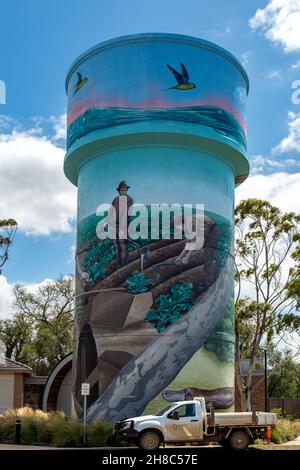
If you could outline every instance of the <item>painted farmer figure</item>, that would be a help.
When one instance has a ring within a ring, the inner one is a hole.
[[[129,209],[133,204],[133,200],[127,193],[129,187],[125,181],[121,181],[118,186],[117,190],[119,194],[112,202],[112,206],[114,207],[115,211],[115,219],[116,235],[114,241],[114,245],[116,258],[116,262],[118,267],[126,265],[128,261],[128,232],[129,218],[128,213]]]

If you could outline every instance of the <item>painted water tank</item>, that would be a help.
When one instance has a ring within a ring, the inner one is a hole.
[[[249,169],[246,152],[245,107],[249,84],[245,70],[234,56],[215,44],[190,36],[156,33],[131,35],[103,42],[83,54],[71,65],[66,81],[68,100],[68,135],[64,170],[67,177],[78,189],[78,211],[76,257],[76,310],[74,326],[73,393],[76,415],[82,417],[81,382],[90,382],[87,417],[89,422],[105,419],[111,422],[124,418],[153,412],[167,405],[171,401],[202,395],[218,409],[231,409],[234,403],[234,298],[233,235],[234,189],[247,177]]]

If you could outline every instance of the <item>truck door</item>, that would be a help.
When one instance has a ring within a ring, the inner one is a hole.
[[[193,403],[189,404],[181,405],[174,409],[167,415],[166,426],[166,441],[182,441],[201,440],[203,439],[202,418],[202,414],[200,411],[200,406]]]

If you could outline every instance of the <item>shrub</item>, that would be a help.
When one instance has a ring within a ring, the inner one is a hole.
[[[290,441],[296,438],[296,433],[293,427],[293,423],[290,420],[286,419],[280,419],[277,424],[276,427],[271,430],[271,440],[272,442],[280,444],[285,442]]]
[[[21,418],[21,442],[25,444],[46,444],[58,447],[74,447],[82,445],[83,441],[83,425],[66,417],[64,413],[59,411],[45,413],[40,410],[34,410],[28,407],[10,410],[4,416],[0,416],[0,441],[14,441],[15,437],[15,424],[16,418]],[[86,443],[90,446],[101,446],[105,445],[106,441],[112,437],[112,427],[108,424],[103,422],[99,422],[94,424],[86,426]]]
[[[40,410],[35,410],[29,407],[25,407],[23,408],[8,410],[2,420],[0,434],[0,439],[14,440],[15,436],[15,423],[17,418],[21,419],[21,442],[25,444],[38,443],[50,443],[52,438],[52,431],[51,426],[55,423],[60,423],[66,419],[64,413],[58,412],[50,413],[46,413]]]
[[[52,427],[52,444],[57,447],[76,447],[82,444],[83,429],[83,425],[81,423],[69,420],[71,421],[65,421],[57,423],[58,425]]]
[[[48,418],[46,422],[44,422],[44,424],[39,430],[37,438],[38,438],[38,442],[46,444],[51,444],[56,430],[60,428],[62,424],[68,420],[68,419],[64,413],[60,411],[55,411],[53,412],[47,413]]]
[[[282,417],[282,409],[280,408],[272,408],[270,411],[270,412],[275,413],[276,413],[277,417]]]
[[[271,431],[271,441],[274,443],[278,444],[282,444],[283,441],[282,440],[281,435],[278,429],[276,428],[272,428]]]
[[[26,444],[30,444],[34,443],[39,442],[39,437],[41,433],[41,431],[44,426],[42,422],[37,419],[29,417],[30,418],[26,418],[22,419],[21,432],[21,437],[22,443]]]
[[[112,438],[113,432],[112,427],[108,424],[104,422],[99,422],[91,425],[87,426],[86,433],[86,441],[87,445],[94,447],[99,447],[104,446],[107,442],[108,440]]]
[[[152,280],[148,278],[145,274],[141,273],[142,272],[135,271],[126,281],[128,289],[128,292],[135,294],[144,293],[148,291],[152,283]]]
[[[5,412],[5,417],[10,417],[14,419],[19,418],[21,419],[26,418],[31,418],[35,417],[41,420],[46,420],[48,416],[49,415],[41,410],[35,410],[29,407],[25,406],[26,407],[11,409]]]
[[[264,440],[260,438],[257,438],[256,440],[255,438],[253,443],[256,445],[262,445],[264,444]]]
[[[300,434],[300,420],[295,420],[297,421],[294,421],[292,425],[293,427],[293,429],[296,435],[299,436]]]
[[[83,261],[83,269],[88,272],[90,282],[94,283],[99,280],[104,278],[106,276],[107,272],[106,266],[113,260],[115,254],[114,247],[111,240],[107,239],[100,243],[96,245],[88,252]]]
[[[0,417],[0,441],[12,440],[15,436],[15,419],[13,419],[5,417]]]
[[[296,438],[296,435],[294,431],[292,422],[290,420],[286,419],[280,419],[277,425],[277,429],[280,431],[283,441],[284,442],[292,440]]]
[[[153,324],[159,333],[172,324],[188,311],[195,303],[192,290],[193,286],[191,283],[177,283],[171,287],[169,295],[161,294],[156,301],[156,308],[151,308],[145,318]]]

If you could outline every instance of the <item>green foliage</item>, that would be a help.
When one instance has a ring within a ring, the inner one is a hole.
[[[276,427],[271,429],[271,440],[272,442],[280,444],[289,441],[294,440],[296,437],[296,433],[294,429],[292,421],[291,421],[287,419],[280,419],[277,424]]]
[[[9,420],[2,416],[0,416],[0,441],[9,441],[14,439],[15,433],[15,420]]]
[[[86,440],[88,445],[92,447],[100,447],[105,445],[107,441],[111,439],[113,435],[113,431],[112,426],[104,422],[98,422],[88,426],[86,432]]]
[[[236,350],[236,361],[238,365],[241,358],[251,357],[247,379],[243,381],[238,377],[240,389],[243,390],[242,397],[243,406],[251,401],[249,397],[252,387],[252,376],[257,357],[260,352],[262,342],[269,348],[275,336],[283,337],[285,333],[296,331],[300,326],[300,318],[297,312],[300,306],[300,216],[292,212],[282,213],[279,208],[272,206],[270,202],[258,199],[247,199],[239,203],[235,210],[236,238],[236,274],[237,290],[236,313],[236,342],[238,346]],[[240,297],[244,291],[252,292],[251,297]],[[288,260],[289,268],[285,267]]]
[[[61,317],[63,318],[53,318],[51,321],[51,325],[41,322],[37,325],[36,334],[33,344],[36,353],[35,372],[38,375],[45,375],[56,366],[59,361],[69,352],[72,350],[73,341],[72,326],[67,318]]]
[[[189,310],[195,302],[193,298],[192,285],[191,283],[177,283],[171,287],[170,294],[166,295],[162,294],[156,299],[156,308],[150,309],[145,318],[145,319],[149,321],[154,325],[158,332],[161,332],[177,320]]]
[[[95,214],[89,215],[91,216],[86,217],[80,221],[79,221],[78,225],[77,236],[77,244],[81,247],[84,243],[84,245],[98,241],[98,239],[96,235],[96,227],[99,220],[99,219]]]
[[[22,287],[16,287],[14,291],[15,301],[15,307],[17,311],[10,320],[0,320],[0,339],[4,342],[6,350],[6,356],[31,367],[36,375],[47,375],[60,360],[72,350],[73,324],[74,299],[75,295],[74,288],[74,277],[62,277],[54,281],[50,281],[40,287],[37,291],[33,293]]]
[[[135,271],[126,281],[128,290],[130,293],[135,294],[143,293],[147,292],[152,284],[152,280],[148,278],[145,274],[137,271]]]
[[[290,352],[288,351],[284,352],[274,351],[270,348],[268,356],[269,356],[269,364],[272,370],[271,371],[268,382],[268,387],[269,395],[273,397],[283,397],[296,398],[300,396],[300,364],[294,360]]]
[[[78,422],[72,421],[66,421],[59,423],[59,426],[53,427],[52,444],[56,447],[75,447],[79,446],[82,442],[82,424]]]
[[[294,420],[292,425],[293,427],[293,431],[295,432],[296,436],[300,436],[300,420],[298,419],[299,420]]]
[[[9,254],[9,250],[13,241],[17,228],[17,222],[13,219],[2,219],[0,222],[0,273],[1,275],[3,265],[5,264],[8,258]]]
[[[22,312],[15,314],[12,318],[5,320],[0,320],[0,338],[3,342],[5,346],[5,356],[10,358],[14,355],[15,360],[22,363],[27,364],[33,360],[35,356],[32,346],[32,339],[34,330],[32,320],[28,319],[30,318]]]
[[[271,431],[271,441],[277,444],[281,444],[283,443],[281,435],[278,429],[276,428],[272,428]]]
[[[83,264],[83,270],[88,272],[90,282],[93,284],[98,281],[102,279],[106,276],[107,272],[106,266],[113,260],[115,253],[113,244],[111,240],[107,239],[92,248],[87,254],[84,259]]]
[[[272,413],[276,413],[277,417],[282,417],[282,409],[280,408],[273,408],[269,411]]]
[[[52,445],[58,447],[75,447],[83,445],[83,424],[79,422],[67,418],[63,412],[56,412],[46,413],[40,410],[34,410],[28,407],[10,410],[4,416],[0,417],[0,441],[14,441],[15,437],[15,424],[16,418],[20,418],[21,422],[21,442],[25,444],[41,444]],[[104,446],[108,440],[112,437],[113,430],[111,426],[104,422],[99,422],[86,426],[86,444],[89,446]]]
[[[231,248],[233,236],[233,227],[229,224],[225,224],[221,225],[217,225],[219,230],[220,235],[217,246],[218,252],[218,256],[217,261],[218,265],[218,269],[221,270],[224,266],[229,253],[231,252]]]
[[[224,362],[234,364],[234,352],[235,354],[234,345],[234,299],[235,298],[231,297],[227,305],[225,313],[223,318],[217,325],[215,331],[205,343],[204,346],[208,351],[215,353],[220,360]]]

